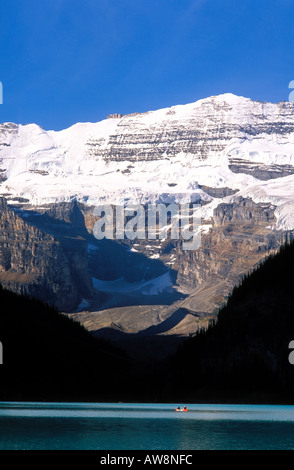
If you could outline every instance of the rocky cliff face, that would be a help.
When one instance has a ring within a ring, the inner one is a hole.
[[[177,282],[190,293],[190,297],[184,303],[187,307],[204,312],[211,312],[224,302],[226,298],[236,284],[240,282],[243,276],[249,272],[271,253],[275,253],[283,243],[293,238],[293,231],[274,231],[271,227],[275,221],[274,208],[269,204],[256,204],[250,199],[237,198],[232,204],[220,203],[214,211],[210,231],[202,236],[201,246],[197,250],[190,253],[180,250],[176,261],[173,267],[178,273]]]
[[[72,310],[82,298],[83,287],[88,277],[79,277],[79,271],[83,270],[87,272],[87,252],[85,247],[84,257],[78,255],[78,251],[72,248],[69,243],[66,248],[55,237],[35,226],[28,223],[20,217],[13,210],[8,207],[4,198],[0,198],[0,281],[3,286],[17,293],[22,293],[42,299],[62,310]]]
[[[271,139],[273,135],[286,136],[294,132],[293,105],[285,102],[278,105],[268,103],[254,102],[248,99],[235,100],[226,95],[207,99],[189,106],[189,110],[178,106],[163,110],[156,120],[156,112],[122,117],[115,129],[115,133],[111,133],[103,138],[87,140],[88,151],[91,156],[101,157],[107,161],[126,161],[131,162],[160,160],[164,158],[176,158],[181,152],[193,155],[196,160],[203,161],[207,160],[214,154],[221,155],[233,139],[248,138],[255,140],[267,138]],[[239,158],[232,151],[229,155],[229,165],[231,170],[235,172],[246,172],[253,174],[258,178],[258,170],[263,179],[269,179],[275,176],[293,174],[293,167],[286,165],[268,167],[261,162],[257,164],[251,161],[244,161],[241,154]]]

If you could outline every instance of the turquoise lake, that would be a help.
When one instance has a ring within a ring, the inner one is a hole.
[[[223,405],[187,404],[188,413],[176,413],[174,407],[186,405],[181,403],[173,404],[139,404],[69,403],[22,403],[0,402],[0,450],[74,450],[141,450],[249,450],[294,449],[294,406],[244,405]]]

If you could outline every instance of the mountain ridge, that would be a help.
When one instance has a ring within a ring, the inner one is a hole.
[[[72,289],[85,285],[78,301],[68,301],[66,311],[86,319],[88,314],[98,319],[96,325],[90,320],[94,331],[100,326],[105,330],[113,324],[119,324],[124,332],[153,331],[154,322],[165,322],[179,310],[188,314],[171,331],[185,335],[195,330],[203,316],[208,318],[229,293],[242,276],[287,240],[293,238],[294,220],[294,103],[264,103],[231,94],[224,94],[183,105],[116,118],[106,119],[97,123],[80,123],[61,131],[45,131],[36,125],[18,126],[14,124],[0,124],[0,195],[6,199],[10,209],[25,221],[51,235],[60,242],[70,258],[71,267],[75,273]],[[187,254],[177,240],[124,240],[121,246],[100,243],[93,235],[93,228],[97,219],[94,214],[94,207],[101,204],[155,203],[172,203],[191,202],[199,204],[201,243],[200,248]],[[113,281],[121,279],[123,283],[138,281],[140,286],[144,284],[148,270],[153,273],[153,282],[169,270],[173,272],[174,285],[168,286],[157,296],[148,296],[144,290],[136,297],[128,292],[115,292]],[[132,307],[132,318],[138,320],[129,322],[121,308]],[[2,278],[9,280],[12,274],[4,262]],[[155,316],[150,304],[157,305],[158,312]],[[140,311],[148,312],[141,323]],[[14,270],[20,273],[22,268],[15,265]],[[79,255],[74,252],[80,243]],[[169,289],[178,293],[171,296]],[[78,315],[84,310],[87,315]]]
[[[191,103],[115,119],[108,119],[95,123],[78,123],[61,131],[45,131],[36,124],[23,125],[5,124],[0,125],[0,168],[3,181],[0,185],[0,191],[8,196],[26,199],[33,205],[41,205],[76,199],[83,203],[95,205],[106,201],[112,203],[128,200],[143,202],[156,202],[164,192],[170,201],[180,201],[188,198],[195,201],[202,199],[212,208],[215,199],[202,190],[203,186],[215,188],[229,187],[235,191],[244,192],[257,202],[264,200],[275,203],[281,209],[285,203],[293,203],[292,195],[278,188],[281,193],[279,197],[273,179],[289,176],[289,184],[293,184],[294,158],[292,151],[294,139],[294,119],[293,104],[285,102],[276,104],[259,102],[227,93],[222,95],[207,98]],[[294,220],[280,217],[284,228],[294,229]],[[288,195],[291,201],[285,201]]]

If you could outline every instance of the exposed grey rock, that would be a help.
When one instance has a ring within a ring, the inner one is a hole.
[[[75,308],[80,301],[85,291],[90,295],[92,286],[87,286],[88,273],[87,268],[87,246],[84,241],[84,253],[80,243],[68,237],[66,245],[49,233],[27,222],[8,206],[4,198],[0,198],[0,281],[3,286],[15,292],[22,293],[39,298],[62,310],[69,311]]]

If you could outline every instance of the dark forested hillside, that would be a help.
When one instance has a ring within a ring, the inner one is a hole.
[[[111,345],[101,340],[96,340],[81,326],[40,301],[16,294],[0,288],[0,340],[3,346],[3,363],[0,367],[0,400],[55,400],[104,399],[118,391],[128,370],[128,362],[123,352],[116,349]]]
[[[194,337],[187,340],[174,357],[169,361],[166,382],[166,394],[192,401],[202,400],[206,401],[283,402],[294,402],[294,366],[289,363],[289,343],[294,337],[294,291],[293,287],[294,243],[290,245],[284,245],[278,254],[270,257],[252,273],[244,278],[240,286],[235,287],[226,305],[220,310],[217,322],[206,331],[201,331]]]

